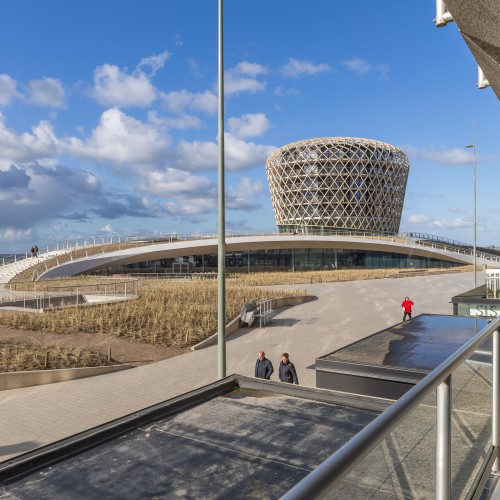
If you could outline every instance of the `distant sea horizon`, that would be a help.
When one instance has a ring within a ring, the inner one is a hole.
[[[26,257],[26,253],[0,253],[0,259],[4,258],[17,256],[18,258],[22,258]]]

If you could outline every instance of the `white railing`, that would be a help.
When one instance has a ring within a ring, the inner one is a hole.
[[[51,254],[68,253],[91,248],[102,247],[102,253],[106,253],[106,247],[113,244],[162,243],[181,241],[192,241],[217,238],[217,234],[213,233],[179,234],[174,233],[165,235],[149,236],[122,236],[96,237],[73,240],[40,247],[38,256],[43,260],[50,258]],[[399,235],[384,235],[379,233],[365,232],[356,232],[344,230],[317,230],[305,234],[301,233],[297,236],[315,238],[322,237],[344,237],[364,239],[373,239],[381,241],[400,241],[406,244],[466,255],[472,255],[472,247],[464,247],[462,243],[455,245],[449,243],[454,241],[443,238],[435,237],[440,242],[434,241],[416,240],[408,235],[415,235],[421,233],[403,233]],[[259,232],[247,233],[226,232],[226,238],[237,238],[253,236],[265,236],[284,237],[295,233]],[[27,251],[22,257],[18,254],[3,257],[1,261],[3,266],[26,259],[32,259]],[[482,251],[476,251],[477,257],[497,262],[500,260],[499,256]]]
[[[272,304],[272,299],[268,299],[262,301],[258,303],[259,313],[258,312],[259,318],[259,325],[261,328],[264,327],[271,322]]]
[[[0,307],[13,307],[28,310],[42,310],[60,307],[69,307],[95,303],[107,303],[138,298],[138,280],[133,278],[103,278],[93,283],[68,284],[52,286],[41,290],[26,291],[16,290],[17,286],[22,286],[22,283],[0,284],[4,288],[4,292],[0,294]]]

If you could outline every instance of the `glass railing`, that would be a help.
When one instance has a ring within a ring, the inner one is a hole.
[[[479,494],[491,470],[498,470],[500,466],[496,460],[499,442],[500,397],[500,363],[499,318],[487,326],[404,395],[358,434],[284,495],[284,499],[339,498],[419,498],[460,499]],[[490,356],[484,357],[485,348],[480,346],[492,335],[494,340]],[[481,361],[477,359],[477,350],[481,350]]]

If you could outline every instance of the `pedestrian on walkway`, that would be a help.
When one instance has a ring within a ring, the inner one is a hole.
[[[269,380],[274,370],[273,366],[271,361],[265,357],[265,352],[261,350],[258,354],[258,359],[256,360],[255,371],[255,377]]]
[[[297,374],[293,363],[289,359],[289,354],[285,352],[281,355],[282,359],[279,366],[279,378],[281,382],[299,384]]]
[[[405,297],[404,301],[402,302],[401,306],[404,310],[403,322],[405,321],[407,316],[408,316],[410,320],[412,316],[412,307],[414,304],[413,300],[412,302],[409,297]]]

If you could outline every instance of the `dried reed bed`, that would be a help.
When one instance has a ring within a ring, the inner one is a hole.
[[[0,372],[12,372],[34,370],[104,366],[114,364],[112,361],[108,361],[107,356],[89,350],[72,347],[64,347],[44,346],[39,343],[24,344],[8,341],[0,341]]]
[[[48,311],[42,314],[30,314],[7,311],[0,312],[0,324],[13,328],[61,334],[76,334],[80,332],[94,333],[135,339],[154,344],[162,344],[173,347],[186,347],[203,340],[217,331],[217,283],[210,281],[191,281],[139,280],[139,299],[113,304],[62,309]],[[226,293],[226,322],[232,320],[238,313],[244,303],[254,300],[305,293],[280,290],[258,289],[246,286],[239,286],[239,282],[228,280]]]
[[[308,271],[300,272],[268,272],[245,274],[238,274],[234,276],[241,285],[252,286],[263,286],[304,284],[322,282],[337,282],[375,279],[413,275],[426,275],[461,272],[468,272],[473,270],[473,265],[468,265],[453,268],[415,269],[355,269],[333,270]]]

